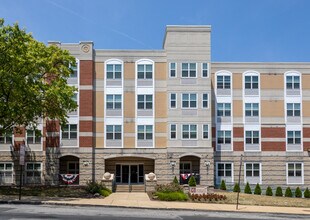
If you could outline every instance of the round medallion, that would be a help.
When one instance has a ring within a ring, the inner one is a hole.
[[[84,53],[88,53],[90,50],[90,46],[88,45],[84,45],[82,46],[82,50]]]

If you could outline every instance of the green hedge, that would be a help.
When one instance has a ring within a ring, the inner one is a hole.
[[[185,193],[181,192],[156,192],[155,194],[158,198],[159,200],[164,201],[187,201],[188,199],[187,195]]]
[[[100,189],[100,194],[105,197],[110,196],[108,195],[112,194],[112,191],[110,190],[111,189],[105,188],[101,190]]]

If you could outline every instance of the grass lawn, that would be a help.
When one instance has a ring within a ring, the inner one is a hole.
[[[35,186],[31,187],[22,187],[22,196],[29,196],[48,197],[87,197],[89,194],[86,192],[84,187],[78,186]],[[1,186],[0,189],[0,195],[11,196],[18,195],[19,193],[19,188],[17,187]]]
[[[249,205],[270,206],[275,206],[294,207],[310,207],[310,199],[294,198],[280,197],[260,195],[253,195],[242,193],[240,193],[239,202],[239,204],[244,205]],[[216,190],[215,193],[227,196],[227,200],[221,201],[212,201],[212,203],[227,204],[236,204],[237,195],[238,194],[233,192],[219,191]]]

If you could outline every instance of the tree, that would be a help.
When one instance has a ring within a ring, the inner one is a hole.
[[[291,190],[290,187],[286,187],[288,188],[285,190],[285,197],[292,197],[293,195]]]
[[[173,184],[179,185],[179,182],[176,176],[175,176],[173,180]]]
[[[196,180],[194,176],[191,176],[188,182],[188,185],[191,187],[196,187]]]
[[[77,108],[77,103],[73,100],[75,88],[67,85],[67,79],[73,71],[70,67],[74,67],[76,64],[75,58],[70,55],[68,51],[63,50],[56,46],[48,46],[34,39],[32,35],[28,33],[17,24],[4,26],[4,20],[0,18],[0,116],[1,132],[11,132],[16,128],[23,126],[33,126],[35,129],[39,119],[47,117],[58,120],[62,126],[67,122],[67,116],[68,112],[73,111]]]
[[[245,187],[244,192],[244,193],[248,194],[252,194],[252,191],[250,186],[248,182],[247,183]]]
[[[278,197],[282,197],[283,195],[282,188],[280,187],[278,187],[277,186],[275,195]]]
[[[310,189],[309,191],[308,186],[304,192],[304,198],[310,198]]]
[[[302,192],[300,188],[298,186],[295,191],[295,197],[297,198],[301,198],[302,196]]]
[[[240,187],[238,183],[235,183],[233,190],[233,192],[241,192]]]
[[[270,186],[268,186],[266,190],[266,196],[273,196],[273,192]]]
[[[262,193],[262,191],[260,186],[257,182],[255,189],[254,190],[254,194],[257,195],[261,195]]]
[[[222,190],[226,190],[226,184],[224,180],[221,181],[220,189]]]

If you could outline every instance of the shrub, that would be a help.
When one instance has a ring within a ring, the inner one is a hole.
[[[194,176],[191,176],[188,182],[188,185],[191,187],[196,187],[196,180]]]
[[[260,186],[257,182],[255,189],[254,190],[254,194],[257,195],[261,195],[262,193],[262,191]]]
[[[245,187],[244,192],[244,193],[248,194],[252,194],[252,191],[250,186],[248,182],[247,183]]]
[[[301,198],[302,196],[302,192],[298,186],[295,191],[295,197],[297,198]]]
[[[282,197],[283,195],[282,188],[281,187],[277,187],[276,190],[276,191],[275,195],[279,197]]]
[[[272,190],[270,186],[268,186],[266,190],[266,196],[273,196],[273,194]]]
[[[179,182],[176,176],[175,176],[173,180],[173,183],[179,185]]]
[[[100,193],[100,191],[106,188],[104,184],[100,182],[87,181],[85,190],[89,193],[93,194],[98,193]]]
[[[158,184],[155,189],[156,189],[157,192],[162,192],[166,193],[173,192],[183,192],[183,191],[182,187],[178,184],[171,183],[169,184]]]
[[[240,187],[238,183],[237,183],[234,185],[233,192],[241,192]]]
[[[310,192],[308,188],[308,186],[304,192],[304,198],[310,198]]]
[[[101,190],[100,189],[100,194],[105,197],[110,196],[108,195],[112,194],[112,191],[110,190],[111,189],[105,188]]]
[[[187,201],[188,199],[187,195],[182,192],[156,192],[155,194],[158,198],[159,200],[164,201]]]
[[[196,200],[200,201],[205,200],[205,201],[207,200],[211,201],[214,200],[216,201],[225,200],[228,198],[224,195],[222,195],[211,193],[213,194],[191,194],[190,197],[192,200]]]
[[[293,195],[291,190],[290,187],[286,187],[288,188],[285,190],[285,197],[292,197]]]
[[[224,180],[221,181],[220,189],[222,190],[226,190],[226,184]]]

